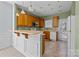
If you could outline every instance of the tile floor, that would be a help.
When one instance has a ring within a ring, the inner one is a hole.
[[[64,41],[61,40],[57,42],[51,41],[46,41],[46,45],[45,43],[46,47],[45,52],[43,56],[44,57],[66,57],[67,55],[67,43],[68,42]],[[0,52],[0,57],[24,57],[24,55],[23,55],[18,51],[14,48],[12,47],[8,47],[10,48],[1,49]]]
[[[46,41],[46,45],[45,43],[46,47],[45,52],[43,56],[44,57],[66,57],[67,55],[67,42],[65,41],[60,40],[60,41],[55,42],[57,41]]]
[[[5,48],[0,50],[0,57],[24,57],[24,55],[23,55],[18,51],[14,48],[12,47],[8,47],[10,48]]]

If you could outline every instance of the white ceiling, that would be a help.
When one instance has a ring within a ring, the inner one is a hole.
[[[44,16],[53,15],[59,13],[66,12],[70,10],[71,8],[72,2],[70,1],[19,1],[15,3],[19,5],[22,7],[28,11],[30,11],[26,9],[30,7],[31,4],[33,6],[31,8],[35,11],[31,11],[32,14],[39,16]]]

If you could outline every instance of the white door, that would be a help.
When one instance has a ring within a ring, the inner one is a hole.
[[[70,56],[70,57],[75,55],[75,16],[69,16],[67,19],[67,26],[68,38],[68,56]]]
[[[75,16],[71,16],[71,56],[75,56],[75,26],[76,28],[75,23]]]

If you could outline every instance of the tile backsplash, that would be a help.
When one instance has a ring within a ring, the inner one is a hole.
[[[35,27],[17,27],[17,30],[35,30],[36,29],[37,30],[41,30],[43,28]]]

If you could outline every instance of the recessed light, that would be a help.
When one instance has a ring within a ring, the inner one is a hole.
[[[30,6],[31,7],[32,7],[31,3]]]
[[[59,3],[61,1],[56,1]]]
[[[35,10],[31,7],[28,7],[29,12],[30,11],[34,11]]]
[[[61,6],[63,5],[59,5],[59,8],[63,7]]]
[[[49,7],[51,4],[48,4]]]
[[[62,12],[62,10],[58,10],[58,12]]]
[[[40,7],[40,9],[42,8],[44,7]]]
[[[53,10],[53,8],[50,9]]]

